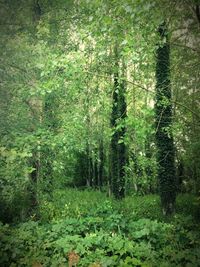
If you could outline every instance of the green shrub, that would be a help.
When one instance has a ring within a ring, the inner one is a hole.
[[[155,221],[148,219],[142,219],[131,222],[127,220],[126,228],[127,232],[123,228],[117,230],[115,224],[108,226],[108,223],[98,217],[90,217],[86,218],[69,218],[46,224],[30,221],[19,225],[15,227],[10,227],[7,225],[0,225],[0,236],[1,240],[0,249],[0,266],[31,266],[35,262],[39,262],[44,266],[66,266],[68,260],[66,255],[72,250],[80,256],[79,266],[88,266],[93,263],[98,263],[102,266],[165,266],[198,266],[200,262],[199,248],[200,244],[200,232],[197,224],[193,230],[185,227],[183,218],[177,217],[172,224]],[[112,219],[111,215],[108,215],[108,221]],[[118,223],[121,224],[121,217]]]
[[[80,256],[78,266],[112,266],[120,267],[133,266],[151,267],[162,266],[180,266],[200,266],[200,260],[199,250],[200,244],[200,228],[191,214],[186,217],[183,205],[187,199],[193,199],[188,196],[179,196],[177,207],[179,213],[172,218],[170,222],[164,222],[159,209],[159,200],[157,196],[129,197],[120,202],[109,199],[101,192],[85,191],[79,191],[71,189],[64,191],[55,190],[51,201],[47,201],[44,197],[41,201],[40,211],[42,216],[40,222],[31,221],[13,226],[0,224],[0,266],[23,267],[28,267],[37,262],[41,263],[45,267],[67,266],[69,252],[73,251]],[[188,206],[193,205],[192,201]]]

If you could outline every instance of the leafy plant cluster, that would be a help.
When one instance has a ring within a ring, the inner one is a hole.
[[[29,222],[21,224],[14,228],[1,225],[1,266],[32,266],[34,262],[38,262],[45,266],[67,266],[68,257],[67,256],[70,251],[75,251],[80,257],[80,261],[78,266],[88,266],[92,263],[97,263],[101,266],[158,266],[159,263],[162,266],[197,266],[200,262],[198,248],[200,244],[198,232],[191,231],[182,227],[181,224],[173,225],[150,220],[148,219],[142,219],[135,221],[128,225],[128,233],[117,231],[114,224],[108,227],[107,224],[102,223],[102,218],[76,219],[70,218],[54,223],[47,225],[40,225],[36,222]],[[118,221],[119,217],[116,215],[109,219],[120,225],[122,223]]]
[[[27,193],[27,189],[30,188],[29,176],[33,169],[30,165],[29,162],[32,155],[28,148],[24,148],[18,149],[20,148],[15,147],[8,149],[5,147],[0,147],[0,153],[1,157],[0,162],[0,174],[1,178],[0,185],[0,196],[1,200],[0,207],[1,212],[0,217],[1,219],[4,218],[4,220],[11,220],[11,218],[15,219],[20,216],[23,220],[23,214],[28,208],[29,202],[29,198]]]
[[[45,212],[41,213],[42,222],[33,220],[13,226],[0,224],[0,237],[1,241],[0,250],[0,266],[38,266],[36,264],[40,264],[43,266],[68,266],[68,256],[70,252],[76,253],[79,257],[78,266],[170,266],[198,266],[200,262],[198,250],[200,243],[199,226],[195,223],[193,215],[185,216],[184,211],[184,206],[188,200],[189,196],[178,200],[180,213],[174,217],[171,223],[165,222],[156,213],[154,218],[148,218],[149,203],[154,204],[154,209],[158,209],[159,203],[152,195],[147,203],[146,197],[140,197],[141,202],[143,200],[142,210],[139,214],[139,207],[137,197],[132,197],[132,203],[136,203],[135,208],[126,206],[126,203],[108,200],[104,194],[99,192],[95,192],[69,190],[64,193],[69,199],[73,196],[71,204],[67,203],[67,197],[63,200],[64,195],[62,191],[56,191],[50,209],[58,210],[61,212],[53,213],[49,210],[52,217],[47,218]],[[68,205],[68,209],[63,211],[64,205]],[[190,203],[194,200],[190,197]],[[79,198],[79,202],[75,201]]]

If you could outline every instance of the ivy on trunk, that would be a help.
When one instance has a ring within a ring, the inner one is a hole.
[[[121,80],[120,74],[119,55],[118,48],[116,45],[115,50],[115,54],[114,77],[114,85],[113,100],[113,104],[111,118],[111,125],[114,131],[112,136],[111,143],[111,183],[112,181],[111,189],[115,197],[119,199],[123,198],[125,194],[125,169],[124,169],[126,162],[126,147],[124,142],[124,138],[126,133],[126,128],[124,122],[126,115],[125,85],[124,78],[123,76]]]
[[[167,32],[166,24],[164,22],[158,29],[161,40],[163,44],[158,47],[157,52],[156,75],[156,101],[155,105],[156,125],[156,141],[158,153],[157,152],[158,168],[158,175],[160,190],[161,203],[164,215],[169,215],[173,213],[175,205],[176,194],[175,177],[175,152],[173,140],[172,129],[172,100],[170,82],[170,49]]]

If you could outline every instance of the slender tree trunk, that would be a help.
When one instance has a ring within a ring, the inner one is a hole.
[[[98,167],[98,148],[95,148],[93,163],[93,187],[96,188],[98,187],[98,170],[99,172]]]
[[[92,185],[92,179],[91,174],[92,170],[91,172],[92,167],[91,164],[90,153],[89,142],[87,142],[86,149],[86,158],[87,162],[86,163],[87,175],[86,179],[87,179],[86,185],[87,183],[87,187],[91,187]]]
[[[169,215],[174,212],[176,195],[175,162],[175,152],[172,131],[172,107],[170,82],[169,78],[170,74],[170,50],[168,38],[167,33],[166,24],[162,24],[159,28],[159,34],[164,44],[157,49],[156,79],[157,80],[156,87],[156,101],[155,105],[156,125],[156,142],[158,151],[157,155],[158,165],[158,176],[160,188],[160,194],[163,211],[164,215]]]
[[[113,133],[111,141],[111,167],[112,187],[112,191],[115,197],[119,199],[123,198],[125,194],[125,169],[124,169],[126,162],[126,147],[124,143],[124,139],[126,131],[124,124],[124,120],[126,116],[126,112],[125,89],[125,83],[120,81],[119,72],[119,59],[118,48],[116,45],[115,50],[115,55],[114,78],[114,82],[113,103],[111,119],[111,125],[114,132]]]
[[[30,163],[33,169],[34,169],[30,174],[30,186],[29,190],[30,202],[30,209],[29,207],[30,214],[35,213],[37,209],[38,205],[38,182],[40,173],[41,157],[39,152],[38,151],[34,151]],[[34,25],[34,34],[36,31],[36,27],[38,24],[40,20],[42,12],[38,0],[34,0],[32,3],[32,21]],[[29,102],[28,100],[28,104],[29,104],[32,111],[33,111],[33,115],[37,114],[37,119],[41,122],[42,105],[40,105],[40,100],[38,99],[33,99]]]
[[[119,190],[120,198],[123,198],[125,195],[125,174],[126,176],[125,168],[127,160],[127,149],[125,144],[124,141],[126,133],[125,121],[126,115],[127,117],[126,110],[127,106],[126,105],[125,93],[126,89],[126,83],[124,77],[125,77],[124,72],[126,68],[125,67],[123,63],[122,79],[123,78],[121,82],[120,81],[119,94],[119,116],[121,120],[122,124],[121,128],[119,131],[118,149],[119,153],[118,152],[119,160]]]
[[[38,189],[38,181],[39,177],[40,163],[38,153],[34,153],[33,155],[32,162],[32,166],[34,169],[30,175],[31,180],[30,193],[30,213],[36,212],[38,205],[38,197],[37,193]]]
[[[146,176],[149,178],[147,178],[148,180],[148,193],[153,193],[153,188],[152,179],[153,173],[152,168],[150,164],[151,163],[148,163],[148,164],[145,169]],[[150,162],[151,156],[152,158],[152,154],[150,144],[150,136],[147,135],[145,142],[145,155],[148,160],[148,162]]]
[[[99,166],[98,179],[98,183],[99,189],[102,187],[103,183],[103,176],[104,160],[104,151],[103,140],[102,138],[104,137],[102,137],[99,144]]]
[[[59,101],[57,98],[57,96],[52,93],[47,96],[46,96],[44,104],[44,111],[43,109],[44,114],[44,118],[43,122],[47,130],[53,134],[53,135],[57,134],[59,127],[58,111],[59,109]],[[56,157],[56,153],[49,147],[47,146],[43,148],[42,166],[41,166],[43,170],[43,175],[45,179],[46,184],[45,187],[45,191],[49,193],[49,195],[52,191],[53,181],[54,176],[53,167],[53,161],[54,161]]]

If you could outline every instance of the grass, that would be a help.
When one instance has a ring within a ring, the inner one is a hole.
[[[105,209],[109,206],[108,203],[116,210],[121,213],[123,213],[126,217],[130,217],[136,220],[141,218],[145,218],[162,221],[166,221],[166,218],[163,216],[160,205],[160,200],[158,195],[153,195],[137,196],[135,195],[131,196],[127,196],[123,201],[117,201],[112,198],[110,198],[104,193],[99,191],[85,190],[81,190],[69,188],[65,190],[55,190],[52,196],[51,201],[47,201],[45,197],[41,200],[40,213],[43,220],[48,221],[69,217],[74,217],[78,218],[90,215],[100,208]],[[191,216],[195,218],[195,219],[199,219],[199,206],[197,202],[197,198],[193,195],[189,194],[178,194],[176,202],[176,214],[184,216]]]

